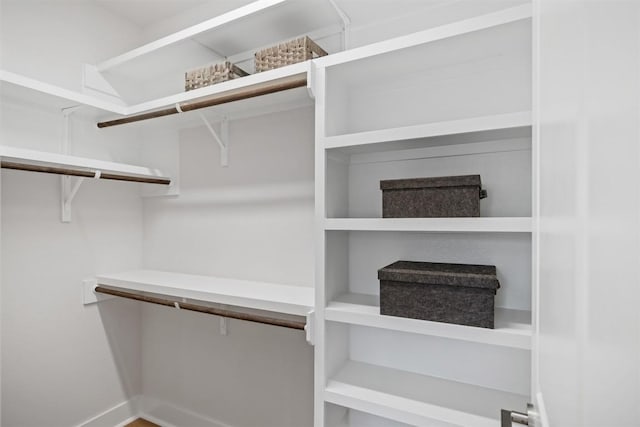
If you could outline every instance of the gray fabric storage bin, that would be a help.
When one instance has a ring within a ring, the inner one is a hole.
[[[497,278],[495,266],[402,261],[398,261],[377,271],[380,282],[380,314],[487,328],[494,328],[494,297],[500,285]]]
[[[454,176],[408,179],[386,180],[380,181],[380,188],[383,192],[383,218],[458,217],[480,217],[480,199],[486,198],[486,191],[481,189],[481,180],[480,175],[467,175],[465,176]]]

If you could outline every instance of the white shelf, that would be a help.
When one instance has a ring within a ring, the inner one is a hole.
[[[445,145],[453,143],[476,142],[511,138],[524,135],[530,135],[530,129],[532,122],[531,111],[487,116],[402,127],[385,129],[328,137],[323,138],[325,149],[344,149],[352,146],[352,150],[342,150],[351,153],[361,152],[358,147],[377,144],[377,151],[419,148],[419,147]],[[446,137],[456,136],[455,140]],[[385,147],[384,143],[389,143]]]
[[[377,296],[360,294],[344,294],[328,304],[325,310],[325,316],[326,320],[356,325],[441,337],[473,342],[530,350],[532,337],[531,320],[531,313],[526,311],[496,308],[495,317],[495,329],[473,327],[437,322],[381,315]]]
[[[470,232],[511,233],[530,233],[532,229],[532,219],[528,217],[514,217],[498,218],[482,217],[480,218],[328,218],[324,220],[325,230],[334,231],[396,231],[419,232]]]
[[[348,361],[336,376],[330,379],[326,386],[324,395],[325,401],[345,407],[416,426],[450,425],[457,426],[490,427],[499,426],[500,408],[525,408],[528,397],[477,386],[361,363]]]
[[[103,175],[113,175],[123,180],[145,180],[145,179],[166,181],[167,185],[171,179],[158,170],[144,167],[93,159],[47,152],[4,146],[0,146],[0,157],[3,163],[8,162],[23,166],[26,168],[33,167],[32,171],[38,171],[64,174],[63,171],[67,170],[71,172],[84,172],[94,175],[98,171]],[[51,169],[57,170],[60,172],[52,172]]]
[[[18,74],[4,70],[0,70],[0,94],[3,99],[14,100],[25,102],[54,110],[58,110],[79,105],[85,106],[95,116],[106,113],[121,114],[126,114],[127,110],[126,106],[116,104],[112,102],[102,100],[96,97],[43,82]]]
[[[470,33],[532,18],[532,7],[529,3],[472,18],[433,28],[396,38],[327,56],[316,60],[320,65],[329,67],[376,56],[413,47]]]
[[[134,271],[107,275],[100,275],[96,276],[97,284],[141,292],[147,292],[181,298],[185,298],[240,307],[301,316],[306,316],[314,307],[314,291],[312,287],[284,285],[235,279],[147,270]]]
[[[205,98],[251,89],[256,86],[267,83],[307,77],[309,72],[310,62],[304,62],[225,82],[191,91],[180,93],[132,105],[120,105],[88,95],[63,88],[0,69],[0,93],[4,99],[26,103],[55,111],[79,105],[84,107],[82,114],[98,119],[104,119],[110,115],[125,116],[147,112],[180,104],[200,101]],[[216,106],[200,111],[207,112],[213,111],[215,115],[207,117],[214,119],[223,117],[234,118],[242,118],[313,105],[307,87],[302,87]],[[195,123],[201,126],[200,115],[186,112],[166,117],[154,122],[179,127],[189,126]]]
[[[174,106],[177,103],[181,103],[194,101],[212,96],[224,94],[232,91],[249,89],[253,86],[276,81],[282,79],[289,79],[308,75],[311,62],[307,61],[272,70],[267,71],[236,79],[185,92],[183,92],[149,101],[136,104],[127,108],[125,115],[136,114],[170,106]],[[304,88],[297,92],[304,95],[300,98],[309,99],[308,92]],[[259,101],[262,97],[252,98]]]
[[[238,55],[246,56],[263,46],[267,46],[317,30],[334,27],[341,21],[329,2],[315,2],[313,9],[313,13],[309,13],[309,5],[304,1],[278,0],[258,0],[163,37],[97,64],[97,70],[101,72],[115,72],[126,76],[142,78],[149,75],[149,70],[155,70],[159,73],[183,72],[187,69],[228,58],[236,63]]]

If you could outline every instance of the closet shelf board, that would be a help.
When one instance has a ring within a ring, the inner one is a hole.
[[[329,218],[325,219],[325,230],[332,231],[396,231],[419,232],[457,232],[470,233],[474,232],[505,233],[530,233],[532,229],[532,221],[530,217],[481,217],[479,218]]]
[[[172,179],[163,175],[161,171],[145,167],[67,155],[5,146],[0,146],[0,157],[4,166],[7,163],[29,167],[48,169],[57,169],[81,172],[93,175],[97,170],[102,175],[114,175],[124,180],[149,180],[158,181],[158,183],[169,184]]]
[[[352,361],[348,361],[336,375],[327,382],[324,394],[325,401],[345,407],[416,426],[448,425],[459,426],[492,427],[499,426],[500,408],[526,407],[527,397],[520,395],[418,374]]]
[[[354,294],[344,294],[329,303],[325,310],[325,319],[330,321],[417,334],[427,335],[527,350],[531,349],[532,332],[531,323],[531,315],[529,311],[495,308],[495,329],[482,328],[382,315],[380,313],[378,297],[374,295]]]
[[[529,3],[503,10],[432,28],[418,32],[349,50],[337,53],[316,59],[317,65],[329,67],[373,57],[379,55],[451,38],[491,28],[510,23],[531,19],[532,15],[532,7]]]
[[[249,76],[201,88],[131,105],[119,104],[50,84],[0,69],[0,94],[4,100],[23,102],[56,111],[75,106],[83,106],[82,113],[94,118],[103,119],[114,115],[118,118],[148,112],[181,104],[197,103],[213,97],[222,97],[234,93],[250,92],[256,88],[273,83],[292,81],[307,81],[310,64],[308,61]],[[312,104],[306,87],[302,87],[234,102],[217,107],[217,116],[243,117],[250,113],[275,111]],[[187,115],[192,119],[195,115]]]
[[[255,87],[273,82],[289,79],[301,79],[307,77],[310,65],[309,61],[259,73],[227,81],[193,90],[179,93],[149,101],[131,105],[126,111],[125,115],[137,114],[150,111],[155,109],[173,106],[178,103],[197,102],[205,99],[209,97],[220,96],[229,93],[239,91],[249,91]],[[308,99],[308,93],[304,90],[304,96]]]
[[[228,57],[232,60],[238,56],[300,35],[335,26],[340,23],[340,19],[329,2],[315,2],[311,14],[309,4],[304,1],[278,0],[257,0],[194,25],[184,28],[96,64],[97,71],[109,72],[135,78],[145,78],[152,69],[158,72],[182,72],[194,67],[204,65],[202,51],[208,50],[209,62],[221,61]]]
[[[342,149],[345,153],[350,154],[372,149],[365,146],[373,145],[382,151],[396,149],[405,149],[463,143],[466,141],[473,142],[503,139],[526,136],[530,136],[532,120],[531,111],[518,112],[461,119],[394,128],[389,128],[327,137],[323,138],[325,149]],[[450,141],[451,137],[455,137],[454,141]]]
[[[56,111],[75,106],[83,106],[91,116],[96,117],[109,113],[114,114],[126,114],[128,109],[125,105],[103,100],[96,97],[64,88],[5,70],[0,70],[0,96],[4,99],[23,102]]]
[[[285,285],[261,282],[218,277],[185,274],[150,270],[133,271],[106,275],[98,275],[96,278],[99,285],[110,286],[134,291],[161,294],[173,297],[190,299],[230,305],[247,308],[301,316],[305,316],[313,309],[314,301],[314,292],[312,287]]]

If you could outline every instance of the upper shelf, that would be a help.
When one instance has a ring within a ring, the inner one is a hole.
[[[343,64],[393,52],[404,51],[409,48],[455,37],[503,25],[532,18],[532,6],[528,4],[518,6],[439,26],[411,34],[345,51],[317,59],[318,65],[325,67]]]
[[[208,302],[225,304],[239,307],[302,316],[306,316],[314,307],[314,290],[310,287],[284,285],[251,281],[205,276],[146,270],[135,271],[108,275],[100,275],[96,277],[98,285],[110,286],[135,291],[166,295],[172,297],[185,298]]]
[[[148,113],[152,115],[159,109],[169,108],[177,112],[176,105],[180,105],[184,113],[169,124],[179,126],[197,119],[198,115],[188,114],[192,107],[204,102],[212,102],[215,107],[216,116],[243,117],[291,108],[310,105],[308,76],[310,63],[304,62],[194,90],[128,106],[120,105],[89,95],[46,83],[0,69],[0,92],[3,99],[28,103],[56,111],[75,106],[84,106],[83,113],[98,119],[116,115],[115,119]],[[242,100],[233,102],[236,98]]]
[[[4,146],[0,146],[0,155],[2,168],[85,177],[125,181],[159,184],[171,185],[171,179],[163,175],[160,171],[149,168],[80,157]]]
[[[73,91],[0,69],[0,87],[3,97],[29,101],[57,109],[80,105],[86,107],[97,117],[108,115],[129,116],[149,113],[152,117],[157,109],[180,111],[176,105],[186,112],[194,105],[213,98],[221,101],[215,104],[220,116],[243,115],[281,109],[310,103],[306,89],[313,88],[309,78],[311,61],[279,68],[187,92],[183,92],[131,105],[120,104],[83,93]],[[161,54],[163,49],[195,38],[200,43],[204,43],[206,37],[216,37],[216,44],[231,46],[229,52],[257,46],[271,39],[281,40],[290,36],[278,32],[281,27],[272,23],[285,20],[298,26],[301,34],[310,28],[314,28],[337,21],[337,16],[328,1],[317,2],[325,7],[315,9],[311,15],[305,2],[297,0],[260,0],[237,10],[181,31],[99,64],[98,69],[104,71],[110,70]],[[516,7],[441,26],[416,33],[342,52],[313,60],[320,67],[336,65],[395,51],[403,51],[407,48],[529,18],[531,14],[530,4]],[[362,144],[358,140],[388,138],[388,135],[349,135],[347,139],[327,141],[329,147],[341,147]],[[281,83],[288,80],[298,80],[297,89],[270,92],[266,97],[260,91],[262,87]],[[401,129],[401,138],[411,139],[415,133],[439,133],[439,129]],[[226,96],[236,96],[239,92],[244,94],[243,101],[230,103]],[[249,27],[259,40],[251,40],[242,30],[243,26]],[[179,64],[183,72],[186,65],[168,54],[170,64]],[[362,78],[362,69],[358,66],[356,78]],[[181,118],[189,115],[178,114]]]
[[[128,110],[126,106],[103,100],[96,97],[57,86],[34,79],[15,73],[0,69],[0,94],[2,99],[14,101],[24,102],[53,110],[59,110],[80,105],[85,107],[92,116],[104,115],[105,113],[122,114],[126,114]]]
[[[97,64],[98,72],[115,72],[129,76],[144,76],[155,70],[163,73],[186,70],[213,61],[227,58],[308,33],[313,30],[334,26],[341,21],[328,0],[313,1],[313,13],[309,13],[311,2],[296,0],[258,0],[218,16],[168,35],[127,52]],[[210,57],[203,63],[206,56]],[[197,50],[204,51],[204,55]]]
[[[233,116],[244,115],[253,110],[259,110],[264,114],[270,109],[291,106],[298,106],[311,102],[308,91],[310,62],[308,61],[209,86],[134,105],[128,108],[124,117],[99,123],[98,127],[106,127],[176,114],[180,116],[191,111],[215,106],[219,117],[226,115]]]

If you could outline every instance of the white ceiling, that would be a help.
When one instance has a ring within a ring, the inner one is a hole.
[[[212,2],[209,0],[93,0],[99,5],[117,15],[118,15],[143,28],[156,23],[160,21],[168,19],[185,11]],[[225,0],[217,3],[229,3],[228,9],[234,9],[236,4],[242,3],[236,0]]]
[[[174,18],[184,21],[190,21],[191,25],[232,10],[252,2],[254,0],[93,0],[102,7],[128,20],[143,29]],[[406,15],[426,8],[433,7],[451,0],[334,0],[347,14],[355,25],[361,25],[362,23],[388,19],[400,15]],[[318,0],[289,0],[308,3],[311,9]]]

